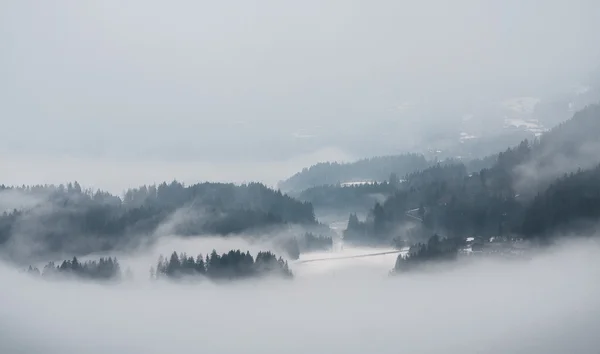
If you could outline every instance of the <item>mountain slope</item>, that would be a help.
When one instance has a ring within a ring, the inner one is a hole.
[[[17,188],[3,188],[9,191],[38,197],[37,203],[24,209],[5,212],[0,216],[0,245],[8,256],[18,259],[62,253],[72,256],[124,247],[151,241],[155,235],[224,235],[249,231],[255,229],[287,224],[316,225],[312,204],[300,202],[288,196],[257,183],[238,185],[219,183],[202,183],[189,186],[174,181],[170,184],[164,183],[157,186],[144,186],[126,191],[123,199],[104,192],[83,191],[77,183],[64,186],[40,186]]]
[[[305,169],[286,180],[279,183],[279,189],[286,191],[301,191],[313,187],[325,185],[335,185],[340,183],[370,181],[386,181],[392,173],[401,176],[411,172],[425,168],[431,164],[421,155],[417,154],[405,154],[401,155],[376,157],[365,159],[350,163],[344,163],[330,162],[317,164]]]
[[[524,141],[518,146],[499,153],[495,163],[491,168],[484,168],[478,173],[468,174],[464,165],[438,165],[410,175],[397,192],[382,204],[376,204],[366,221],[360,222],[352,215],[345,235],[362,243],[366,237],[370,243],[384,243],[398,237],[403,239],[428,238],[433,231],[449,237],[494,237],[514,234],[531,237],[554,231],[554,224],[548,221],[548,215],[561,215],[561,225],[567,225],[572,220],[588,215],[587,221],[596,219],[596,189],[600,188],[600,181],[595,170],[581,172],[563,180],[556,181],[556,177],[582,169],[587,169],[600,163],[600,155],[592,153],[600,151],[597,146],[600,135],[600,105],[592,105],[577,113],[571,119],[548,132],[532,143]],[[404,225],[415,224],[415,212],[424,221],[410,232]],[[563,203],[574,207],[570,212],[558,213],[558,204]],[[571,197],[575,200],[568,199],[562,191],[572,189]],[[538,193],[544,193],[535,198]]]

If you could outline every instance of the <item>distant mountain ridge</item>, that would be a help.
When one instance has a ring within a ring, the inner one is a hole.
[[[282,190],[288,192],[294,191],[298,192],[310,188],[325,185],[333,185],[351,182],[370,181],[377,182],[386,181],[392,173],[399,176],[403,176],[410,172],[428,167],[431,163],[427,161],[423,155],[408,153],[406,154],[391,156],[384,156],[362,159],[355,162],[347,163],[330,162],[320,163],[304,169],[286,180],[279,182],[278,187]]]

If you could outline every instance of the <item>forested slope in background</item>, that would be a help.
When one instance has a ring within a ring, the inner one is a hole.
[[[498,153],[476,158],[450,157],[440,160],[429,154],[430,160],[420,154],[399,155],[369,158],[350,163],[320,163],[305,169],[279,184],[280,188],[290,192],[303,201],[311,202],[316,209],[328,209],[334,207],[360,208],[389,197],[394,189],[384,183],[392,176],[403,176],[439,164],[464,164],[469,173],[478,173],[483,169],[490,169],[497,163]],[[594,156],[600,147],[596,134],[594,116],[595,104],[575,113],[574,117],[546,132],[538,140],[532,133],[527,134],[534,139],[525,139],[532,147],[532,154],[527,161],[511,172],[521,180],[513,187],[520,192],[525,192],[543,187],[566,171],[592,167],[596,160]],[[352,182],[369,182],[370,185],[354,183]],[[477,148],[480,154],[483,149]],[[581,141],[573,137],[580,137]]]
[[[294,191],[298,192],[313,187],[327,185],[336,185],[341,183],[369,181],[386,181],[392,173],[397,175],[402,176],[408,173],[428,167],[431,163],[427,161],[423,155],[417,154],[404,154],[402,155],[375,157],[361,160],[350,163],[342,163],[332,162],[320,163],[304,169],[286,180],[279,183],[279,189],[286,191]]]
[[[311,203],[317,212],[322,213],[337,212],[335,213],[346,212],[357,213],[373,207],[377,202],[382,203],[396,192],[400,186],[405,180],[400,178],[397,174],[391,173],[385,181],[379,182],[352,184],[345,185],[339,183],[332,185],[322,185],[309,188],[299,193],[292,193],[293,196],[302,201]],[[465,163],[467,172],[471,173],[486,168],[492,167],[497,162],[498,154],[478,159],[474,159]],[[458,159],[448,159],[431,166],[443,166],[461,164],[464,163]],[[415,170],[407,173],[408,176],[420,170]]]
[[[567,224],[574,233],[594,224],[598,217],[598,210],[600,181],[597,177],[600,155],[596,155],[600,133],[600,106],[592,105],[574,115],[572,119],[556,127],[533,142],[526,141],[499,154],[493,166],[471,174],[463,164],[440,164],[409,175],[394,194],[382,203],[377,203],[371,210],[367,219],[361,222],[352,214],[344,238],[349,242],[376,244],[389,244],[394,238],[411,243],[426,239],[436,232],[445,237],[537,237],[550,237]]]
[[[370,208],[377,202],[382,202],[396,191],[399,183],[403,181],[400,177],[440,164],[444,165],[464,163],[470,172],[477,172],[484,168],[488,168],[494,165],[498,154],[466,161],[456,158],[440,161],[426,161],[422,155],[410,154],[384,157],[377,157],[347,164],[325,163],[315,165],[295,175],[286,181],[280,183],[280,187],[286,187],[293,190],[289,194],[300,200],[311,203],[316,211],[327,212],[334,210],[341,212],[355,212]],[[298,191],[293,188],[307,187]]]

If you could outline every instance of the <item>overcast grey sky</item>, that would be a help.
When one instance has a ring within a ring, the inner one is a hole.
[[[394,152],[418,142],[421,134],[432,126],[430,119],[442,130],[447,117],[462,115],[475,106],[516,96],[540,96],[579,84],[600,64],[600,2],[594,0],[564,1],[441,1],[247,1],[235,0],[218,2],[198,1],[36,1],[4,0],[0,2],[0,114],[3,124],[0,133],[0,183],[58,182],[76,179],[87,185],[115,188],[173,178],[195,180],[220,178],[237,181],[259,179],[272,183],[304,164],[318,160],[350,158],[371,146],[394,121],[393,138],[384,148]],[[421,104],[428,117],[402,113],[406,104]]]

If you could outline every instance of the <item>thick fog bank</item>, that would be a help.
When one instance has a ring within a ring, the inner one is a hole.
[[[327,272],[328,263],[321,263],[325,270],[317,273],[304,272],[301,267],[318,267],[318,263],[294,264],[292,268],[298,275],[293,282],[269,280],[254,283],[240,283],[217,286],[206,282],[198,285],[143,282],[102,285],[68,282],[50,282],[32,278],[0,266],[3,289],[0,293],[0,353],[164,353],[168,352],[255,353],[392,353],[407,352],[432,353],[593,353],[600,347],[597,330],[600,326],[600,250],[597,245],[579,244],[537,256],[530,262],[505,263],[481,262],[436,274],[416,274],[389,278],[384,275],[394,265],[363,259],[349,260]]]

